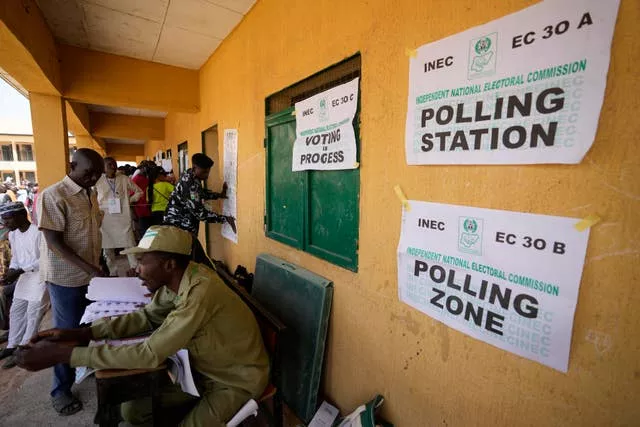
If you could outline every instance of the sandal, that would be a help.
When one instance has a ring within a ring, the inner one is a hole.
[[[16,358],[13,356],[9,356],[1,367],[3,369],[9,369],[15,367],[17,364]]]
[[[72,395],[61,394],[51,398],[52,405],[58,414],[63,416],[67,416],[72,415],[78,412],[83,409],[82,402]]]

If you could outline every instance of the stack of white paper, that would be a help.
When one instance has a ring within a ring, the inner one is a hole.
[[[169,375],[174,383],[179,384],[182,390],[187,393],[197,397],[200,397],[194,382],[191,370],[188,350],[184,349],[180,349],[174,356],[170,356],[169,359],[172,362],[169,371]]]
[[[136,277],[130,278],[117,277],[113,278],[93,278],[90,282],[86,298],[93,301],[116,301],[123,302],[142,303],[146,304],[150,302],[149,292],[147,288],[142,285],[143,281]]]
[[[146,304],[150,302],[151,298],[146,296],[149,292],[147,288],[142,285],[142,281],[137,278],[118,278],[95,278],[90,281],[86,298],[93,301],[85,310],[80,323],[91,323],[98,319],[123,315],[139,310]],[[94,346],[106,344],[114,346],[135,344],[144,341],[147,337],[136,337],[120,340],[92,341],[89,346]],[[76,372],[76,383],[80,382],[96,371],[86,367],[77,367]]]
[[[90,323],[101,318],[117,316],[137,311],[151,300],[148,289],[142,285],[142,281],[137,278],[95,278],[90,281],[86,297],[94,302],[87,307],[80,323]],[[182,349],[168,359],[172,362],[169,372],[173,382],[179,384],[183,391],[196,397],[200,397],[194,382],[189,360],[189,355],[187,349]],[[144,341],[148,337],[138,337],[119,340],[92,341],[89,346],[96,346],[105,344],[115,346],[136,344]],[[85,367],[77,367],[76,372],[76,384],[96,371]]]
[[[80,323],[91,323],[101,318],[118,316],[137,311],[145,305],[142,303],[114,301],[97,301],[90,304],[86,309]]]

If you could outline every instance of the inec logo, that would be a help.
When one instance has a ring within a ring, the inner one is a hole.
[[[494,74],[496,69],[497,55],[497,33],[494,33],[471,40],[469,48],[469,60],[468,79],[472,79],[489,75]]]
[[[320,122],[324,122],[328,121],[329,118],[328,113],[327,102],[328,102],[326,98],[321,98],[319,104],[319,120]]]
[[[478,218],[466,217],[459,217],[458,244],[458,250],[462,252],[474,254],[478,255],[482,255],[482,244],[483,220]]]

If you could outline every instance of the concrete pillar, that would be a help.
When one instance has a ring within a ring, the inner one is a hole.
[[[76,145],[78,149],[83,148],[87,148],[92,149],[98,152],[101,156],[106,157],[106,152],[104,148],[90,135],[75,135],[76,141]]]
[[[34,150],[36,154],[36,164],[39,188],[43,189],[62,179],[69,169],[68,133],[64,100],[59,96],[30,93],[30,106],[34,139]]]
[[[17,162],[19,161],[18,156],[17,143],[14,141],[12,141],[12,150],[14,169],[14,182],[19,186],[21,182],[20,181],[20,176],[18,168],[19,163]]]

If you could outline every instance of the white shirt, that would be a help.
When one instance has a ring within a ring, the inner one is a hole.
[[[27,231],[23,233],[18,229],[8,233],[9,240],[11,248],[11,254],[10,269],[21,269],[27,272],[38,271],[39,265],[40,251],[41,233],[35,225],[31,224]]]

